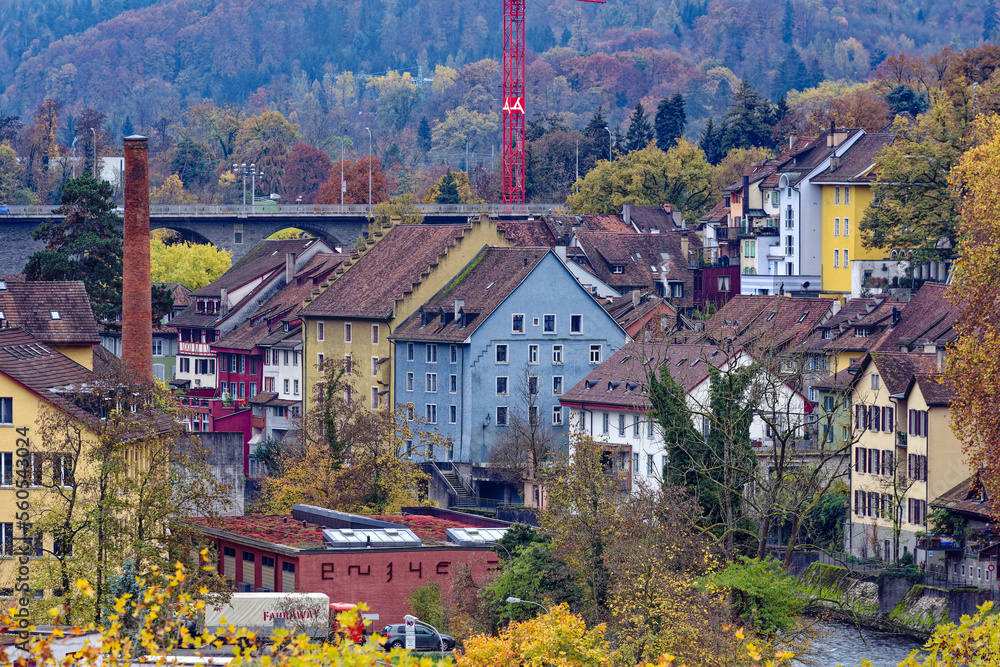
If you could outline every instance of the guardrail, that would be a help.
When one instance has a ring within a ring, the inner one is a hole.
[[[151,217],[229,216],[235,217],[264,216],[369,216],[372,209],[367,205],[282,204],[278,205],[167,205],[150,206]],[[414,207],[424,215],[441,215],[470,216],[486,214],[493,217],[509,215],[568,215],[568,210],[563,204],[533,204],[521,205],[499,204],[420,204]],[[57,206],[8,206],[9,212],[0,212],[0,217],[58,217]],[[115,211],[121,215],[124,211],[119,208]]]

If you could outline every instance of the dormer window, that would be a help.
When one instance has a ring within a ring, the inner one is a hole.
[[[614,274],[623,274],[624,270],[624,265],[616,264],[615,264],[611,266],[611,272]]]
[[[61,320],[61,315],[59,311],[55,310],[50,310],[50,316],[52,320]]]

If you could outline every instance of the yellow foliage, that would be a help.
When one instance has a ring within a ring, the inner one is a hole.
[[[477,204],[486,203],[482,199],[475,196],[471,184],[468,174],[463,171],[451,171],[452,175],[459,193],[461,204]],[[431,204],[435,203],[440,192],[440,187],[445,176],[442,176],[438,181],[427,190],[422,201],[426,204]]]
[[[154,282],[170,283],[175,282],[183,284],[191,290],[196,290],[214,281],[231,267],[232,259],[229,251],[205,244],[195,244],[185,241],[169,244],[165,243],[165,235],[157,230],[151,236],[151,258],[152,278]]]
[[[178,174],[173,174],[165,180],[162,186],[158,187],[154,187],[150,189],[150,205],[187,205],[195,203],[196,199],[192,194],[185,191],[183,184]]]
[[[550,612],[523,623],[512,623],[497,636],[480,635],[470,638],[465,644],[465,652],[456,659],[457,667],[535,666],[540,667],[597,667],[606,665],[611,654],[611,649],[605,637],[605,626],[601,624],[589,630],[581,617],[570,612],[567,604],[553,606]]]

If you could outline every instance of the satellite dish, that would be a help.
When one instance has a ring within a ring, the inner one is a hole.
[[[809,281],[805,281],[802,285],[802,289],[804,290],[808,290],[810,283]]]

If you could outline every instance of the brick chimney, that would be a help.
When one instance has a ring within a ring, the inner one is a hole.
[[[122,354],[125,365],[137,378],[152,379],[152,324],[149,190],[147,137],[134,135],[124,138],[124,225]]]

